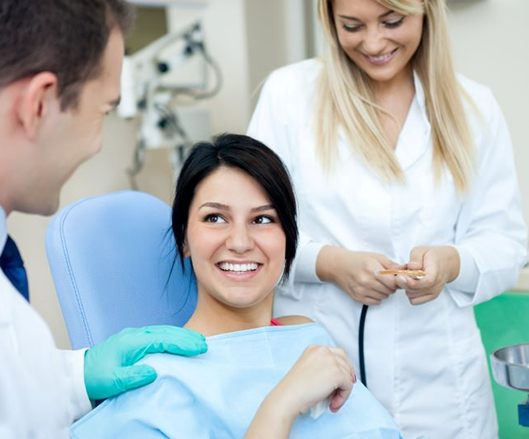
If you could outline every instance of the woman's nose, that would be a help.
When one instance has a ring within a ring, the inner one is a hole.
[[[364,36],[363,45],[364,50],[365,54],[372,56],[379,55],[384,48],[384,38],[383,34],[377,26],[373,26],[368,28]]]
[[[226,245],[228,249],[235,252],[240,254],[245,252],[249,250],[253,247],[254,243],[247,225],[234,225],[231,229],[228,237],[226,241]]]

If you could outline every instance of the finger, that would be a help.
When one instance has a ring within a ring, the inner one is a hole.
[[[367,304],[372,304],[372,302],[380,303],[383,300],[387,298],[387,295],[374,290],[362,288],[362,289],[354,291],[352,297],[356,300],[362,303]]]
[[[333,413],[338,411],[345,403],[350,395],[352,390],[352,386],[347,389],[337,389],[333,394],[330,399],[329,408]]]
[[[167,353],[184,356],[193,356],[202,354],[207,351],[207,344],[205,340],[183,336],[172,336],[160,337],[153,337],[152,341],[148,344],[146,346],[145,354],[158,353]]]
[[[410,303],[413,305],[420,305],[429,302],[433,300],[438,296],[436,295],[427,294],[427,295],[420,296],[410,299]]]
[[[411,250],[410,255],[410,259],[407,265],[408,270],[409,269],[422,269],[424,264],[424,263],[423,259],[426,252],[426,248],[424,247],[416,247]]]
[[[205,339],[204,335],[194,330],[177,326],[171,325],[153,325],[140,328],[132,328],[132,330],[136,329],[146,334],[165,334],[169,335],[182,334],[186,334],[191,337],[195,337]]]
[[[421,262],[417,261],[411,261],[406,264],[406,268],[410,270],[420,270],[424,268],[424,264],[421,260]]]
[[[327,349],[336,356],[338,357],[345,358],[343,359],[347,358],[347,354],[345,352],[342,348],[329,346]]]
[[[395,292],[395,290],[387,286],[381,281],[375,278],[375,282],[370,285],[369,290],[368,295],[382,299],[384,299],[388,297]]]
[[[366,296],[362,296],[361,298],[355,300],[365,305],[373,306],[374,305],[379,305],[382,301],[382,299],[377,299],[370,297]]]
[[[355,376],[354,369],[352,363],[347,355],[343,349],[339,348],[335,348],[329,347],[329,352],[331,352],[337,365],[342,372],[344,377]]]
[[[127,360],[124,365],[131,365],[148,354],[155,353],[168,353],[185,356],[192,356],[201,354],[207,351],[207,344],[203,335],[193,331],[183,328],[175,327],[157,328],[149,327],[147,328],[140,328],[136,331],[130,332],[123,336],[123,342],[127,347],[128,351],[124,353]]]
[[[349,397],[352,391],[354,383],[352,374],[346,373],[341,383],[337,389],[333,393],[330,397],[329,409],[333,412],[338,411],[342,407]]]
[[[415,290],[405,290],[405,292],[408,298],[411,299],[424,296],[427,295],[431,295],[431,291]]]
[[[336,352],[335,357],[339,371],[337,374],[340,380],[337,384],[337,388],[330,397],[329,409],[334,412],[341,408],[349,396],[356,381],[356,376],[352,364],[343,351],[339,352]]]
[[[345,353],[344,354],[344,358],[340,357],[340,367],[344,376],[346,377],[350,377],[352,381],[352,384],[356,383],[357,379],[355,371],[353,366],[351,362]]]
[[[386,295],[378,293],[374,291],[370,291],[365,294],[365,299],[370,299],[374,301],[380,302],[386,299],[387,297]]]
[[[386,297],[394,293],[396,289],[395,280],[395,276],[381,275],[379,270],[374,275],[376,283],[373,289],[380,292],[385,293]]]
[[[399,289],[408,289],[408,283],[409,279],[408,276],[400,275],[396,276],[395,277],[395,283]]]
[[[384,255],[379,255],[378,259],[377,257],[378,262],[382,265],[384,269],[397,269],[402,268],[404,267],[400,264],[388,258]]]
[[[389,295],[393,294],[396,290],[398,287],[396,283],[396,276],[392,275],[381,275],[377,273],[376,278],[379,283],[383,285],[386,289],[390,291]]]
[[[399,288],[404,289],[408,291],[427,291],[433,288],[435,284],[434,278],[428,274],[423,278],[419,279],[415,279],[409,276],[405,275],[399,275],[395,277],[395,281],[398,287]]]
[[[113,383],[112,387],[113,391],[106,398],[117,395],[126,391],[147,385],[155,380],[157,376],[155,369],[148,365],[143,364],[141,365],[137,365],[118,368],[114,371]]]

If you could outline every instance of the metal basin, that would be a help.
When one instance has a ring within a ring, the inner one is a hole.
[[[491,354],[491,364],[493,375],[497,383],[503,386],[524,391],[529,391],[529,344],[520,344],[502,348],[496,351]]]

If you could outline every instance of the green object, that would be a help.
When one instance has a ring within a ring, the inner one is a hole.
[[[191,330],[174,326],[161,325],[138,328],[128,328],[110,337],[105,341],[89,349],[85,353],[84,377],[86,389],[90,400],[94,401],[108,398],[132,389],[146,385],[154,381],[157,375],[155,370],[150,366],[144,364],[140,365],[133,365],[147,354],[164,352],[178,355],[191,356],[201,354],[207,351],[207,345],[203,335]]]
[[[508,292],[475,307],[476,319],[481,332],[483,342],[488,356],[497,349],[516,344],[529,343],[529,292]],[[529,435],[529,428],[520,426],[518,422],[518,404],[523,403],[527,400],[527,393],[520,391],[506,388],[497,384],[491,375],[492,384],[499,426],[499,439],[527,439]],[[490,373],[490,357],[489,360],[488,358]]]

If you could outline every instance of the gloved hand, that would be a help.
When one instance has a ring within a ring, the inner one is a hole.
[[[132,389],[143,386],[152,382],[156,379],[157,373],[151,366],[143,364],[139,365],[133,365],[147,354],[165,352],[178,355],[191,356],[202,354],[208,350],[204,335],[191,330],[174,326],[161,325],[125,329],[110,337],[105,341],[87,350],[85,354],[84,376],[87,393],[90,400],[94,401],[108,398]]]

